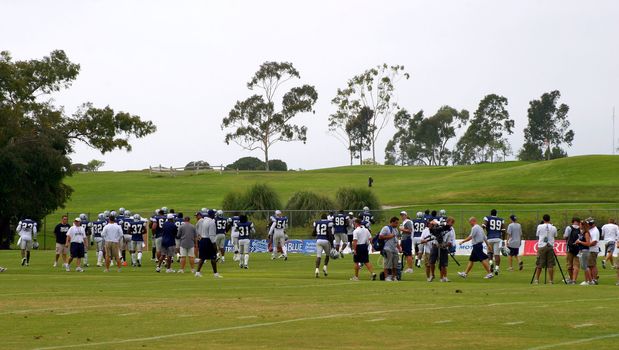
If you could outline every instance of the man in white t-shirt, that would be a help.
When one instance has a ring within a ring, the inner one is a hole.
[[[81,261],[84,257],[85,251],[85,242],[87,241],[85,229],[81,224],[81,220],[79,217],[74,219],[74,225],[70,228],[66,234],[67,238],[66,246],[70,248],[70,257],[65,267],[67,272],[71,271],[70,270],[70,265],[74,258],[76,260],[76,272],[83,272],[81,265]]]
[[[120,242],[123,238],[123,232],[121,227],[117,224],[114,216],[110,216],[108,224],[104,226],[101,235],[105,243],[105,272],[109,272],[110,263],[112,257],[115,259],[119,273],[121,268],[121,263],[119,254]]]
[[[590,276],[592,280],[593,284],[598,285],[599,275],[597,265],[597,258],[600,252],[600,234],[599,229],[595,226],[595,221],[591,216],[585,220],[589,225],[590,240],[589,247],[589,255],[587,265],[590,271]]]
[[[354,276],[350,279],[357,282],[358,280],[359,271],[361,264],[364,264],[367,268],[371,275],[371,280],[376,280],[376,273],[374,273],[372,264],[369,260],[369,245],[371,241],[371,236],[370,231],[361,224],[361,220],[357,219],[354,220],[355,231],[354,229],[353,234],[352,248],[354,264]]]
[[[543,223],[537,226],[536,236],[538,237],[538,241],[537,245],[538,249],[534,284],[539,284],[539,278],[542,268],[547,268],[549,276],[549,280],[550,284],[553,284],[554,269],[555,264],[554,247],[554,242],[557,235],[557,230],[555,226],[550,223],[550,216],[546,213],[543,217]]]
[[[614,267],[613,260],[613,254],[615,250],[617,241],[619,237],[619,226],[617,226],[614,218],[610,218],[607,224],[603,225],[601,229],[602,237],[606,242],[606,256],[602,263],[603,268],[606,268],[606,261],[610,262],[610,265]]]

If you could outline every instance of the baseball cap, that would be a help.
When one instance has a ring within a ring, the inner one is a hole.
[[[81,222],[81,219],[78,217],[74,219],[74,222]]]
[[[401,210],[400,215],[408,215],[406,211],[402,211]]]
[[[518,218],[514,215],[510,215],[510,218],[512,221],[516,221],[517,219]]]
[[[590,217],[589,217],[584,221],[589,224],[594,224],[595,222],[594,218]]]
[[[175,218],[175,214],[171,213],[170,213],[168,214],[167,215],[167,219],[173,219]]]
[[[207,216],[212,217],[215,215],[215,211],[211,209],[209,211],[208,209]]]
[[[203,216],[203,213],[199,211],[197,212],[196,212],[195,216]]]

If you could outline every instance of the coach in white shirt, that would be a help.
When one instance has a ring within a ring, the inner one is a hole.
[[[357,217],[354,221],[355,230],[353,232],[352,250],[354,255],[353,257],[354,263],[354,276],[350,279],[354,281],[359,281],[358,275],[359,275],[360,264],[364,264],[367,268],[371,275],[372,280],[376,280],[376,273],[374,273],[372,265],[369,260],[369,243],[371,239],[371,235],[368,229],[361,225],[361,221]]]
[[[617,226],[614,218],[610,218],[607,224],[603,225],[601,229],[602,237],[606,242],[606,256],[602,263],[603,267],[606,268],[606,261],[610,262],[611,266],[613,266],[613,254],[615,250],[617,241],[619,237],[619,226]]]
[[[86,235],[85,230],[81,225],[81,220],[79,217],[74,220],[74,225],[68,230],[66,234],[67,238],[67,242],[65,243],[68,248],[70,244],[70,257],[65,267],[65,268],[68,273],[70,270],[70,265],[74,258],[76,261],[76,272],[83,272],[83,269],[81,267],[81,259],[84,258],[85,250]]]
[[[557,235],[557,230],[555,226],[550,223],[550,216],[546,213],[543,217],[543,223],[537,226],[536,236],[538,237],[537,249],[538,248],[536,268],[534,284],[538,284],[542,268],[547,268],[549,275],[550,284],[553,284],[554,268],[555,264],[554,247],[554,242]]]
[[[109,217],[109,222],[103,229],[101,235],[105,243],[105,251],[106,255],[105,260],[105,272],[109,272],[111,257],[114,257],[119,271],[120,271],[121,265],[119,254],[119,243],[122,238],[123,240],[123,233],[122,228],[116,223],[114,215]]]

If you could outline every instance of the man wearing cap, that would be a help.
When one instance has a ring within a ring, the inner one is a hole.
[[[413,227],[413,223],[408,215],[406,211],[400,211],[400,217],[402,221],[400,226],[401,238],[401,244],[402,252],[406,259],[407,268],[403,273],[413,273],[413,244],[412,239]]]
[[[175,241],[178,231],[178,229],[175,223],[175,214],[169,213],[167,216],[167,221],[163,225],[161,245],[161,252],[157,266],[156,272],[161,272],[161,266],[165,258],[166,264],[166,273],[174,272],[171,268],[172,260],[175,254]]]
[[[219,278],[223,277],[217,272],[217,251],[215,243],[216,236],[215,211],[209,209],[205,218],[201,218],[196,225],[198,235],[200,236],[199,247],[199,254],[200,260],[195,276],[198,277],[202,277],[201,268],[206,260],[210,260],[214,275],[215,278]]]
[[[589,268],[591,276],[591,282],[596,285],[598,284],[599,276],[597,265],[597,259],[600,252],[600,231],[596,226],[595,221],[591,216],[585,220],[589,225],[589,230],[591,242],[589,244],[589,256],[587,262],[587,267]]]
[[[112,258],[114,258],[119,272],[121,268],[120,253],[119,255],[120,240],[123,239],[123,231],[121,227],[116,223],[116,219],[113,215],[108,218],[108,224],[104,226],[101,235],[104,241],[105,253],[105,268],[104,272],[109,272],[110,263]]]
[[[81,260],[84,256],[85,250],[84,243],[86,240],[86,234],[85,230],[81,225],[81,220],[79,217],[74,219],[74,226],[71,227],[66,234],[67,238],[66,246],[69,247],[70,243],[70,257],[67,263],[65,268],[68,273],[70,270],[70,265],[74,258],[76,259],[76,272],[83,272],[81,265]]]
[[[513,257],[518,261],[519,270],[523,270],[523,262],[519,252],[521,244],[522,234],[522,229],[521,224],[517,222],[517,218],[515,215],[511,215],[510,218],[511,222],[507,228],[507,238],[505,243],[509,250],[509,271],[513,271]]]

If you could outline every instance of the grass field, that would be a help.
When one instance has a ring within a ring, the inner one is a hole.
[[[619,340],[617,304],[619,287],[614,286],[614,270],[601,270],[600,286],[530,285],[532,258],[526,258],[523,272],[503,272],[493,280],[482,280],[482,268],[477,265],[466,281],[456,276],[457,267],[450,262],[451,283],[425,282],[419,270],[397,283],[364,280],[369,276],[362,270],[363,281],[349,282],[352,270],[349,256],[331,263],[328,277],[313,278],[313,257],[293,254],[287,262],[269,260],[267,254],[252,254],[249,270],[240,270],[231,260],[219,267],[224,279],[216,280],[207,272],[201,280],[187,274],[156,274],[150,261],[141,268],[124,268],[122,272],[103,273],[99,268],[90,268],[84,273],[69,272],[52,268],[53,252],[34,251],[31,266],[21,268],[17,252],[1,251],[0,261],[8,270],[0,275],[0,328],[2,332],[1,349],[63,349],[67,348],[120,349],[179,349],[183,348],[234,349],[273,348],[354,349],[399,348],[483,349],[617,349]]]

